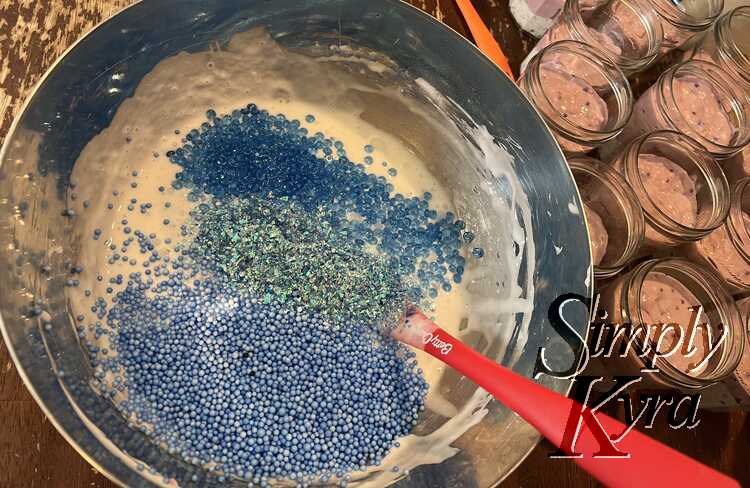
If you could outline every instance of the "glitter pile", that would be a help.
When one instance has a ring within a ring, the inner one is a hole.
[[[247,288],[268,302],[274,298],[284,303],[293,300],[332,319],[352,320],[365,324],[382,324],[399,319],[406,304],[405,290],[396,271],[390,267],[386,260],[365,252],[354,242],[349,234],[334,230],[323,215],[306,212],[297,205],[250,197],[241,200],[217,201],[211,205],[203,204],[195,215],[198,224],[193,248],[200,256],[213,262],[239,286]]]
[[[317,134],[311,137],[298,121],[270,115],[252,104],[221,118],[209,110],[208,122],[186,134],[183,146],[166,154],[181,169],[172,187],[189,189],[190,219],[179,227],[180,242],[160,238],[156,229],[138,229],[124,217],[120,234],[108,236],[98,227],[89,238],[105,247],[107,264],[133,267],[133,273],[111,276],[100,297],[88,290],[91,314],[77,316],[79,338],[90,355],[98,389],[131,421],[171,453],[215,473],[219,478],[240,477],[266,487],[272,479],[290,479],[300,486],[332,477],[345,484],[349,473],[375,467],[416,423],[428,389],[412,353],[382,332],[382,326],[399,317],[408,302],[424,306],[462,280],[466,260],[461,251],[474,237],[451,212],[441,215],[430,206],[431,194],[411,198],[395,193],[392,184],[348,159],[342,142]],[[154,205],[131,198],[123,212],[150,213]],[[481,259],[485,251],[475,247],[469,258]],[[162,226],[178,225],[163,217]],[[66,286],[78,287],[77,277]],[[132,180],[129,191],[140,187]]]

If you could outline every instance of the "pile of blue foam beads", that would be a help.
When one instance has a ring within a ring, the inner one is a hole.
[[[400,436],[408,434],[417,421],[427,387],[411,351],[368,327],[355,324],[337,326],[303,310],[287,308],[275,303],[265,304],[219,280],[197,279],[186,285],[175,279],[156,281],[136,272],[129,277],[127,287],[116,295],[116,303],[106,317],[114,355],[96,363],[100,379],[110,371],[123,379],[112,384],[111,398],[127,383],[129,396],[118,405],[127,417],[149,427],[148,434],[191,463],[209,466],[226,476],[238,476],[265,485],[270,479],[285,478],[301,483],[328,476],[344,479],[347,473],[378,464]]]
[[[177,188],[189,188],[195,195],[207,193],[220,198],[229,195],[240,197],[249,194],[290,198],[312,212],[324,206],[332,227],[345,229],[362,245],[374,245],[391,260],[392,264],[402,276],[418,274],[418,285],[412,288],[412,299],[417,301],[427,294],[434,298],[440,289],[449,291],[454,283],[461,283],[467,260],[459,252],[471,234],[465,231],[465,223],[450,212],[441,215],[430,207],[431,194],[408,198],[394,192],[394,186],[384,177],[368,173],[363,164],[357,164],[348,158],[342,143],[317,133],[313,136],[296,120],[289,120],[283,115],[272,115],[253,104],[220,118],[212,109],[207,112],[208,122],[186,134],[184,146],[166,153],[170,160],[181,167],[173,184]]]

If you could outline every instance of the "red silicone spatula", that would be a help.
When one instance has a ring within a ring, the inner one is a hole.
[[[513,372],[476,352],[438,327],[415,307],[409,306],[402,325],[390,333],[394,338],[411,346],[423,350],[457,370],[490,393],[499,401],[522,417],[558,448],[564,449],[563,438],[572,412],[576,420],[584,406]],[[584,421],[573,448],[582,455],[574,459],[576,463],[604,484],[612,487],[641,486],[667,487],[671,486],[712,488],[741,486],[735,480],[696,461],[662,444],[635,430],[631,431],[615,444],[618,450],[629,455],[625,458],[604,458],[591,456],[601,450],[596,435],[601,435],[601,431],[590,430]],[[626,428],[625,424],[598,412],[595,417],[605,432],[612,436],[619,436]]]

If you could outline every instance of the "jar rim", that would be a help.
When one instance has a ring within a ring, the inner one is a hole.
[[[596,48],[610,57],[625,71],[636,71],[648,65],[660,52],[664,36],[659,14],[651,2],[639,0],[607,0],[597,4],[594,8],[600,8],[614,1],[618,1],[628,7],[637,17],[646,32],[648,39],[648,49],[641,57],[633,57],[608,51],[604,46]],[[589,26],[584,20],[580,6],[581,0],[566,0],[561,14],[570,20],[569,26],[580,39],[579,40],[592,46],[602,46],[594,36],[592,32],[599,32]]]
[[[621,270],[634,256],[643,241],[645,230],[645,220],[643,211],[636,195],[624,177],[610,166],[595,158],[580,156],[567,159],[575,180],[576,173],[581,173],[594,178],[609,189],[616,197],[617,202],[622,208],[625,217],[628,234],[627,242],[620,256],[612,262],[605,266],[599,265],[594,266],[595,278],[604,278],[612,276]],[[588,219],[584,211],[584,220]],[[585,203],[582,197],[580,202]]]
[[[724,0],[708,0],[707,2],[709,9],[704,16],[695,15],[680,9],[671,2],[661,2],[659,1],[653,2],[653,6],[661,18],[678,28],[696,31],[707,29],[722,12],[724,7]]]
[[[674,278],[692,294],[706,296],[713,304],[720,320],[718,324],[711,324],[712,328],[722,326],[729,336],[721,349],[721,356],[718,363],[708,374],[703,374],[705,370],[697,375],[692,375],[677,368],[663,357],[656,358],[654,364],[658,365],[660,371],[679,384],[692,388],[702,388],[727,378],[736,368],[743,354],[746,338],[746,331],[734,301],[723,285],[720,278],[710,271],[698,266],[683,258],[664,258],[645,261],[631,271],[622,290],[626,319],[630,323],[645,324],[640,306],[641,300],[642,286],[647,276],[652,273],[661,273]],[[644,341],[638,336],[635,341],[642,345]],[[706,311],[705,304],[701,303]]]
[[[717,51],[722,60],[731,66],[736,72],[745,82],[750,83],[750,51],[745,51],[737,44],[734,31],[735,22],[741,19],[746,22],[750,23],[750,6],[746,5],[736,8],[722,15],[717,21],[714,33]]]
[[[544,116],[546,122],[570,139],[577,143],[595,143],[600,144],[615,138],[620,133],[627,123],[632,112],[633,104],[633,97],[630,85],[624,74],[616,64],[607,57],[594,52],[589,45],[579,41],[571,40],[561,40],[550,44],[537,53],[529,64],[524,80],[530,87],[532,97],[541,96],[545,107],[549,107],[554,113],[550,114],[538,103],[533,103]],[[590,129],[573,124],[551,101],[543,88],[540,71],[542,61],[545,56],[556,52],[566,52],[580,57],[596,68],[606,81],[614,95],[617,102],[618,116],[614,125],[610,128],[599,130]]]
[[[659,107],[675,128],[688,127],[696,134],[689,135],[692,139],[696,140],[711,153],[718,156],[729,157],[744,147],[750,140],[750,95],[746,94],[735,86],[735,84],[721,68],[715,64],[705,60],[692,59],[676,64],[663,73],[658,79],[655,86],[657,90]],[[729,96],[731,109],[736,115],[740,125],[745,128],[743,136],[737,139],[737,144],[727,145],[712,141],[708,139],[694,129],[679,109],[675,95],[674,85],[675,75],[683,73],[693,74]],[[673,107],[677,110],[669,110]]]
[[[659,230],[681,240],[696,240],[703,237],[724,223],[729,211],[729,186],[722,169],[713,157],[697,141],[682,133],[670,130],[662,130],[646,134],[632,141],[623,152],[623,174],[637,195],[644,195],[646,202],[640,199],[646,221]],[[643,152],[647,143],[657,143],[671,144],[675,147],[684,147],[683,155],[695,165],[711,190],[713,207],[712,218],[702,227],[690,227],[674,219],[660,208],[661,207],[652,197],[641,178],[639,168],[639,156],[650,153]]]
[[[742,206],[743,196],[747,190],[749,198],[750,196],[750,177],[744,177],[738,181],[733,185],[731,190],[730,209],[728,217],[725,224],[730,239],[735,249],[748,264],[750,264],[750,233],[747,227]]]

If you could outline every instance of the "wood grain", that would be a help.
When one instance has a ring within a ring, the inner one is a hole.
[[[68,46],[102,20],[129,4],[132,0],[0,0],[0,142],[4,138],[13,118],[43,73]],[[0,488],[23,487],[113,487],[112,483],[94,470],[73,450],[46,419],[23,385],[3,343],[0,347]],[[670,431],[664,428],[653,433],[656,437],[710,465],[728,473],[750,485],[750,464],[745,459],[749,452],[750,424],[743,413],[723,414],[705,414],[700,425],[692,431]],[[504,486],[542,487],[551,486],[558,488],[597,486],[594,481],[569,461],[547,459],[553,447],[543,442],[532,453],[528,460],[507,479]],[[502,45],[515,70],[533,44],[533,40],[516,27],[505,0],[475,0],[476,7]],[[467,30],[451,0],[413,0],[410,2],[466,36]]]
[[[0,143],[2,142],[14,117],[39,79],[64,50],[99,22],[132,1],[125,0],[1,0],[0,5]],[[3,343],[0,347],[0,487],[111,487],[115,485],[91,468],[59,434],[42,413],[24,386]]]
[[[132,0],[3,0],[0,4],[0,142],[5,135],[14,116],[27,96],[50,65],[75,41],[103,19],[132,3]]]

